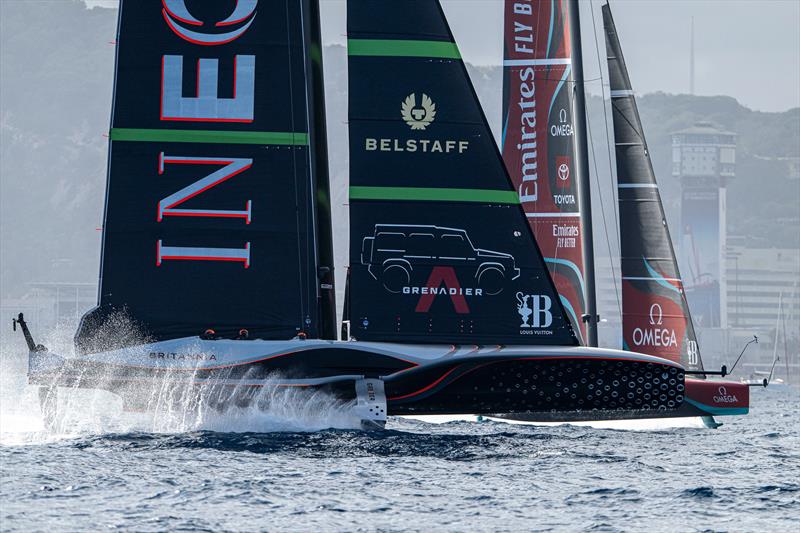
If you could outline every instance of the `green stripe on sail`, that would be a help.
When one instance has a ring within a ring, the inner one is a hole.
[[[112,141],[168,142],[207,143],[240,144],[273,145],[308,145],[308,137],[307,133],[278,132],[230,131],[208,130],[143,129],[113,128],[109,134]]]
[[[515,191],[479,189],[431,188],[407,187],[389,187],[351,186],[349,192],[351,200],[384,200],[413,201],[438,201],[519,204],[519,197]]]
[[[409,57],[425,57],[436,58],[461,59],[456,43],[443,41],[404,40],[348,39],[348,56],[386,56]]]

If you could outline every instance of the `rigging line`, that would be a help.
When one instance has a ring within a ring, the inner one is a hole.
[[[605,135],[607,143],[607,148],[609,172],[613,184],[615,174],[613,170],[611,145],[612,147],[612,143],[609,133],[609,124],[605,98],[605,91],[604,87],[606,86],[603,74],[602,63],[597,35],[594,8],[593,9],[594,2],[590,2],[590,8],[592,16],[594,41],[596,46],[596,53],[599,69],[599,73],[601,81],[601,95],[603,102],[602,106],[604,119]],[[620,232],[619,227],[619,219],[616,201],[612,205],[614,212],[614,226],[616,234],[617,244],[621,252]],[[610,90],[610,79],[609,81],[609,92]]]
[[[310,310],[306,308],[305,292],[310,281],[308,275],[303,274],[307,269],[303,262],[301,241],[298,237],[297,250],[297,256],[300,282],[299,286],[300,310],[299,323],[300,331],[306,331],[305,317]],[[293,149],[292,156],[292,175],[294,179],[296,234],[301,238],[300,199],[297,185],[298,181],[297,154]],[[287,2],[286,7],[286,22],[287,26],[286,43],[289,53],[289,61],[292,65],[291,27],[289,7]],[[289,74],[289,85],[290,89],[289,98],[290,109],[294,110],[294,93],[295,87],[291,68]],[[295,131],[295,114],[293,110],[290,114],[290,120],[292,127],[292,131]],[[306,245],[306,254],[309,254],[309,233],[307,229],[305,237]],[[306,46],[305,42],[302,47],[304,67]],[[309,205],[308,190],[305,199],[305,206]],[[308,98],[306,94],[306,112],[308,113]],[[310,122],[307,126],[310,133]],[[310,146],[307,153],[311,153]],[[301,37],[305,41],[305,35]],[[301,8],[301,19],[302,17],[302,6]]]
[[[596,54],[599,71],[602,105],[604,121],[604,129],[608,159],[609,175],[613,185],[615,175],[613,169],[611,147],[611,141],[609,133],[609,124],[605,98],[605,84],[596,26],[596,21],[594,9],[594,2],[590,1],[590,7],[592,18],[593,38],[594,36]],[[620,315],[622,314],[620,299],[620,295],[618,291],[616,274],[614,266],[613,252],[611,248],[606,225],[605,212],[603,205],[602,193],[600,194],[601,206],[606,234],[607,245],[609,249],[610,260],[615,289],[615,294]],[[614,226],[616,243],[621,256],[621,248],[619,222],[617,207],[617,202],[612,202]],[[612,195],[616,196],[618,192],[614,187]],[[591,125],[588,126],[590,138],[591,138]],[[595,176],[597,181],[600,181],[596,170]],[[602,191],[598,182],[598,192]],[[594,156],[594,146],[592,143],[592,152]],[[596,158],[594,160],[595,167],[597,165]],[[590,121],[587,113],[587,123]]]
[[[612,249],[608,232],[608,228],[601,185],[600,185],[597,161],[593,140],[591,123],[589,113],[586,113],[587,128],[593,163],[595,172],[595,176],[603,221],[603,226],[608,250],[613,282],[615,290],[615,297],[619,313],[622,317],[622,307],[620,299],[620,293],[617,281],[616,270],[614,266],[614,254]],[[608,133],[608,124],[605,99],[605,92],[601,80],[602,100],[602,104],[604,116],[604,127],[606,136],[610,175],[613,183],[614,176],[611,164],[610,139]],[[602,65],[600,61],[599,46],[597,39],[596,22],[593,7],[593,2],[590,2],[592,17],[592,24],[599,70],[601,79],[602,79]],[[614,206],[614,220],[618,246],[621,254],[621,244],[619,241],[619,231],[617,225],[617,217],[616,202]]]
[[[596,25],[594,9],[594,1],[589,2],[592,16],[593,26],[593,33],[596,46],[596,52],[599,68],[600,79],[603,80],[603,73],[602,69],[599,45],[597,37]],[[625,113],[619,113],[641,141],[648,154],[647,145],[643,132],[638,129],[628,118]],[[623,58],[614,57],[615,60],[620,61],[627,78],[627,69]],[[608,138],[608,122],[605,105],[603,106],[604,114],[604,118],[606,122],[606,134]],[[629,77],[628,78],[628,86],[626,90],[633,91]],[[604,93],[605,82],[601,80],[601,89]],[[609,165],[611,165],[610,152],[610,143],[609,146]],[[634,111],[638,116],[638,109],[634,105]],[[607,85],[611,91],[611,79]],[[607,0],[608,4],[610,8],[610,0]],[[613,106],[613,99],[610,104]]]
[[[644,136],[643,126],[641,126],[641,120],[638,114],[638,108],[634,105],[632,113],[639,119],[640,126],[635,125],[628,116],[624,113],[619,113],[619,116],[624,119],[627,124],[630,128],[640,140],[642,142],[640,144],[644,147],[646,155],[649,157],[649,151],[646,140]],[[611,104],[613,108],[613,100]]]
[[[607,247],[609,251],[609,257],[612,273],[612,278],[615,290],[615,296],[619,313],[622,317],[622,309],[616,271],[614,267],[614,263],[613,252],[611,247],[604,205],[603,196],[598,173],[597,160],[593,143],[591,123],[587,112],[586,117],[588,134],[594,168],[595,180],[597,185],[598,193],[603,221],[603,226],[606,239]]]

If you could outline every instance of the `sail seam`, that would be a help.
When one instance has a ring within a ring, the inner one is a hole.
[[[231,131],[209,130],[142,129],[125,128],[112,128],[110,135],[111,141],[156,142],[178,142],[207,143],[275,145],[308,145],[308,134],[304,133],[290,132]]]
[[[447,41],[401,40],[357,39],[348,39],[348,56],[386,56],[409,57],[426,57],[456,59],[461,59],[456,43]]]
[[[577,218],[581,216],[579,212],[562,212],[558,211],[556,212],[530,212],[526,213],[526,218],[539,218],[562,217],[572,217]]]
[[[503,61],[503,66],[509,67],[526,66],[545,66],[568,65],[572,64],[572,58],[541,58],[539,59],[508,59]]]
[[[350,186],[349,192],[351,200],[398,200],[476,202],[489,203],[519,204],[519,196],[515,191],[484,189],[430,188],[412,187]]]

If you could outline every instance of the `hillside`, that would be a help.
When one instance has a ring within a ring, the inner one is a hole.
[[[732,98],[723,96],[705,97],[656,93],[643,96],[638,102],[657,174],[664,185],[671,181],[676,186],[668,188],[667,202],[679,208],[679,190],[671,174],[671,132],[685,128],[699,121],[709,121],[738,134],[736,176],[728,185],[728,230],[730,234],[745,236],[748,245],[756,247],[800,247],[800,179],[791,178],[788,163],[777,158],[800,157],[800,107],[781,113],[767,113],[750,110]]]

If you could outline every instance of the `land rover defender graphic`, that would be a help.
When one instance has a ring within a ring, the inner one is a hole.
[[[374,235],[363,238],[360,262],[367,267],[369,273],[390,292],[398,293],[410,285],[423,283],[434,266],[454,267],[463,273],[466,266],[472,275],[471,286],[482,289],[482,294],[495,295],[502,291],[507,281],[517,279],[520,275],[520,269],[516,267],[514,257],[509,254],[474,247],[465,230],[431,225],[410,225],[376,224],[374,230]]]

